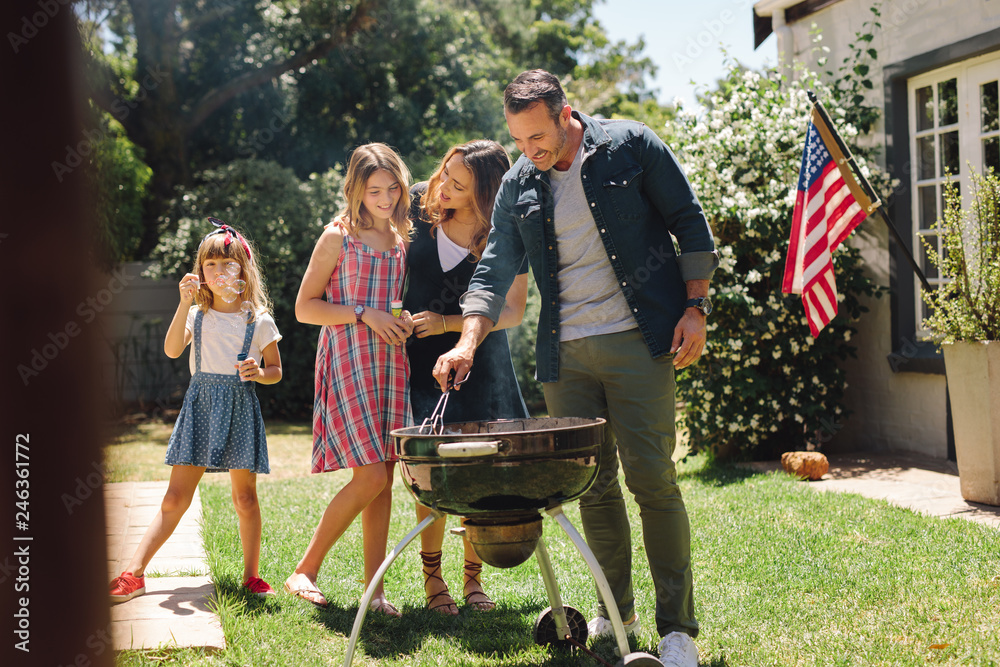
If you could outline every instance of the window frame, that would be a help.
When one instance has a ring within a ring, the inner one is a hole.
[[[984,56],[1000,56],[1000,28],[921,54],[883,67],[883,84],[885,104],[885,136],[884,140],[886,164],[892,177],[898,180],[898,185],[888,198],[887,209],[900,234],[911,246],[905,250],[920,258],[914,250],[915,230],[914,209],[915,196],[911,178],[915,163],[911,156],[914,143],[911,132],[910,81],[928,73],[932,74],[953,65],[957,68],[969,67],[968,61]],[[916,286],[918,281],[902,251],[890,237],[889,242],[889,264],[891,319],[891,351],[887,359],[893,372],[944,374],[943,357],[931,342],[922,339],[916,325]],[[963,153],[960,147],[960,162],[964,164]],[[967,186],[963,186],[962,192],[968,192]],[[960,132],[960,146],[963,139]]]

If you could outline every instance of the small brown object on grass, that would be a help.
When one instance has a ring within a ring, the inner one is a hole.
[[[781,457],[782,466],[785,471],[800,478],[815,481],[820,479],[829,471],[829,464],[827,459],[823,454],[816,452],[795,451],[783,453]]]

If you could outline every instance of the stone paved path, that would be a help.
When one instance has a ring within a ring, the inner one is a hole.
[[[111,608],[112,634],[115,650],[170,647],[207,647],[213,649],[225,649],[225,640],[219,620],[208,608],[208,600],[214,594],[200,534],[201,508],[200,497],[197,490],[191,505],[176,530],[154,557],[146,571],[146,594]],[[157,512],[167,487],[167,482],[130,482],[105,484],[105,510],[107,527],[108,577],[109,581],[124,570],[149,524]]]
[[[955,464],[944,460],[905,455],[853,454],[853,455],[829,455],[830,470],[820,481],[806,482],[812,488],[819,491],[834,491],[856,493],[867,497],[887,500],[896,505],[909,508],[925,514],[942,518],[956,517],[988,525],[1000,529],[1000,508],[966,501],[961,496],[959,479]],[[781,470],[780,462],[764,462],[752,464],[757,470]]]

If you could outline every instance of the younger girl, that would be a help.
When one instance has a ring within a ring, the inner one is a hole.
[[[124,602],[145,592],[144,570],[156,552],[171,535],[191,501],[198,483],[205,471],[230,473],[233,501],[237,513],[244,560],[243,587],[262,597],[274,591],[258,574],[261,533],[261,517],[256,491],[256,473],[269,473],[266,439],[255,384],[276,384],[283,374],[277,344],[281,337],[270,314],[270,302],[251,247],[238,232],[214,217],[208,219],[219,228],[202,239],[193,272],[185,275],[179,283],[180,302],[166,334],[164,350],[170,358],[178,358],[188,344],[193,342],[190,358],[191,381],[168,445],[165,463],[173,466],[161,509],[146,532],[127,569],[110,583],[111,603]],[[247,355],[239,362],[238,355]]]
[[[286,591],[322,608],[328,603],[315,582],[326,554],[360,512],[362,519],[365,582],[368,586],[385,557],[391,506],[391,489],[395,456],[389,431],[411,425],[407,383],[408,365],[403,345],[413,326],[406,312],[399,319],[391,314],[391,301],[401,298],[405,260],[404,241],[410,233],[408,186],[409,173],[397,154],[385,144],[373,143],[356,148],[350,159],[344,185],[346,207],[318,239],[296,298],[296,316],[299,322],[322,325],[317,352],[313,431],[313,474],[352,467],[352,478],[329,503],[300,562],[285,583]],[[395,617],[400,612],[387,601],[380,581],[371,602],[371,609]]]

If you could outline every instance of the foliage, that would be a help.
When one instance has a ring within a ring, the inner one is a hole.
[[[207,216],[219,217],[247,236],[256,245],[262,269],[274,307],[274,317],[283,338],[279,345],[284,378],[276,385],[263,388],[258,393],[265,416],[306,417],[312,415],[314,362],[318,328],[298,324],[294,315],[294,302],[305,266],[324,224],[333,219],[339,206],[336,193],[341,191],[341,176],[335,169],[301,182],[291,170],[274,163],[255,160],[237,160],[218,169],[207,170],[197,175],[195,185],[182,190],[162,218],[160,232],[161,241],[154,251],[155,264],[151,269],[151,277],[177,280],[192,267],[199,242],[212,228],[206,220]]]
[[[262,2],[247,0],[207,3],[197,0],[161,4],[134,0],[89,0],[78,10],[88,63],[88,82],[94,104],[114,116],[132,142],[141,148],[153,173],[138,254],[145,256],[156,243],[157,222],[179,186],[190,186],[194,173],[246,158],[270,160],[293,168],[301,179],[343,162],[357,144],[380,140],[397,148],[418,176],[425,176],[450,145],[482,137],[506,141],[501,99],[504,84],[523,68],[545,67],[586,92],[584,110],[612,115],[622,104],[643,102],[649,95],[644,82],[653,65],[641,53],[644,45],[610,41],[592,15],[593,0],[333,0]]]
[[[869,76],[872,62],[878,61],[878,51],[872,46],[876,32],[881,28],[880,1],[868,8],[872,15],[862,26],[861,30],[856,32],[853,40],[848,40],[846,44],[849,51],[836,75],[831,71],[826,71],[827,79],[834,81],[832,94],[845,110],[845,121],[858,129],[859,133],[863,135],[870,132],[882,114],[878,106],[866,104],[866,94],[875,87]],[[825,66],[826,59],[822,58],[817,62],[820,67]],[[862,153],[869,157],[870,153]]]
[[[95,139],[90,145],[91,150],[87,172],[92,202],[97,218],[97,234],[95,253],[98,266],[105,270],[124,262],[135,260],[142,232],[142,210],[152,172],[142,159],[142,151],[125,136],[118,123],[104,113],[90,135]]]
[[[175,186],[190,184],[193,172],[233,160],[232,148],[260,138],[253,133],[267,128],[273,134],[282,128],[288,90],[285,73],[306,68],[372,25],[380,0],[328,1],[260,3],[255,0],[230,0],[225,3],[206,3],[199,0],[182,0],[178,2],[147,2],[143,0],[91,0],[77,10],[84,43],[91,101],[120,122],[131,141],[142,148],[153,175],[139,250],[144,256],[156,243],[157,219],[173,196]]]
[[[345,161],[355,146],[372,141],[388,142],[402,154],[417,178],[427,177],[450,146],[480,137],[496,138],[505,136],[500,82],[512,77],[517,67],[506,53],[499,49],[476,13],[454,9],[453,3],[440,0],[392,0],[374,17],[378,20],[369,31],[355,36],[345,47],[332,52],[313,67],[290,76],[296,95],[286,134],[296,140],[284,153],[269,146],[261,153],[294,167],[300,176]]]
[[[544,412],[545,404],[541,384],[535,378],[536,365],[535,346],[540,308],[540,297],[537,286],[532,276],[529,276],[527,302],[522,322],[519,326],[507,330],[514,369],[524,399],[529,411],[532,415]]]
[[[809,333],[800,297],[780,293],[802,152],[811,107],[805,90],[812,88],[822,100],[831,91],[814,75],[802,70],[798,81],[788,81],[774,69],[760,73],[742,70],[731,62],[724,93],[713,96],[711,109],[702,119],[682,109],[675,127],[679,156],[715,234],[722,262],[713,279],[714,312],[708,319],[708,342],[704,357],[685,372],[686,377],[678,383],[693,451],[712,450],[766,458],[789,449],[805,448],[808,440],[829,438],[844,415],[845,372],[836,363],[854,354],[849,342],[856,329],[851,324],[865,310],[858,297],[878,293],[871,280],[863,274],[860,252],[845,242],[833,255],[841,313],[815,339]],[[845,122],[841,109],[829,110],[847,142],[857,138],[857,130]]]
[[[950,179],[946,184],[944,214],[935,225],[942,242],[941,255],[923,238],[930,260],[948,281],[932,292],[923,291],[923,298],[932,308],[931,316],[924,321],[924,326],[943,342],[1000,340],[1000,180],[991,168],[982,176],[973,169],[971,173],[972,190],[969,206],[963,207],[958,185]]]

